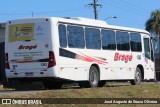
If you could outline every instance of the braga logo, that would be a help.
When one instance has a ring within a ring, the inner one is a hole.
[[[129,55],[121,54],[118,52],[116,52],[114,58],[115,61],[125,61],[125,63],[128,63],[128,61],[132,61],[133,57],[133,55],[131,54]]]
[[[35,49],[37,48],[37,44],[35,45],[28,46],[20,45],[18,49],[21,50],[22,49],[26,49],[30,50]]]

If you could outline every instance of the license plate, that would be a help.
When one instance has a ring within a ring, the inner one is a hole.
[[[33,76],[33,72],[26,72],[25,75],[27,77]]]

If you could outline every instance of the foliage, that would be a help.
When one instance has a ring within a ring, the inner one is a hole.
[[[146,25],[146,30],[152,33],[153,34],[159,35],[160,33],[160,9],[158,10],[156,10],[152,12],[150,18],[147,20]]]

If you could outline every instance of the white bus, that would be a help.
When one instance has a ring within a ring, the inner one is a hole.
[[[6,61],[6,75],[8,79],[27,80],[38,80],[43,81],[45,87],[49,89],[56,88],[61,88],[63,81],[71,81],[78,82],[81,87],[98,87],[104,86],[107,80],[130,81],[132,85],[139,84],[143,80],[155,80],[155,70],[154,65],[152,44],[150,39],[150,35],[147,31],[138,29],[117,26],[109,25],[103,21],[84,18],[76,17],[59,18],[55,17],[49,17],[47,18],[31,18],[12,20],[7,22],[6,29],[5,47]]]

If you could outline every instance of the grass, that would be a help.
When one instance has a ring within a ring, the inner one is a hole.
[[[133,86],[128,84],[124,86],[125,85],[115,85],[112,83],[113,84],[106,87],[98,88],[83,88],[81,89],[77,87],[65,88],[57,90],[43,90],[42,86],[40,89],[41,89],[44,91],[36,92],[18,94],[2,95],[0,97],[3,98],[160,98],[160,84],[158,83],[146,83],[138,85]],[[139,105],[133,104],[127,105],[129,104],[120,104],[122,105],[114,104],[108,104],[107,107],[159,107],[160,105],[150,104],[143,104]],[[70,107],[74,106],[83,107],[91,107],[95,106],[100,107],[105,106],[107,105],[101,104],[95,105],[91,104],[87,105],[88,104],[82,104],[74,105],[76,104],[63,105],[57,104],[55,105],[44,105],[43,106],[50,107]],[[26,105],[17,105],[15,106],[24,107],[28,105]],[[38,105],[38,107],[42,107],[42,106],[42,105]],[[2,105],[5,107],[8,107],[4,105]],[[14,106],[15,105],[11,106],[14,107]],[[34,106],[36,106],[35,104]]]

